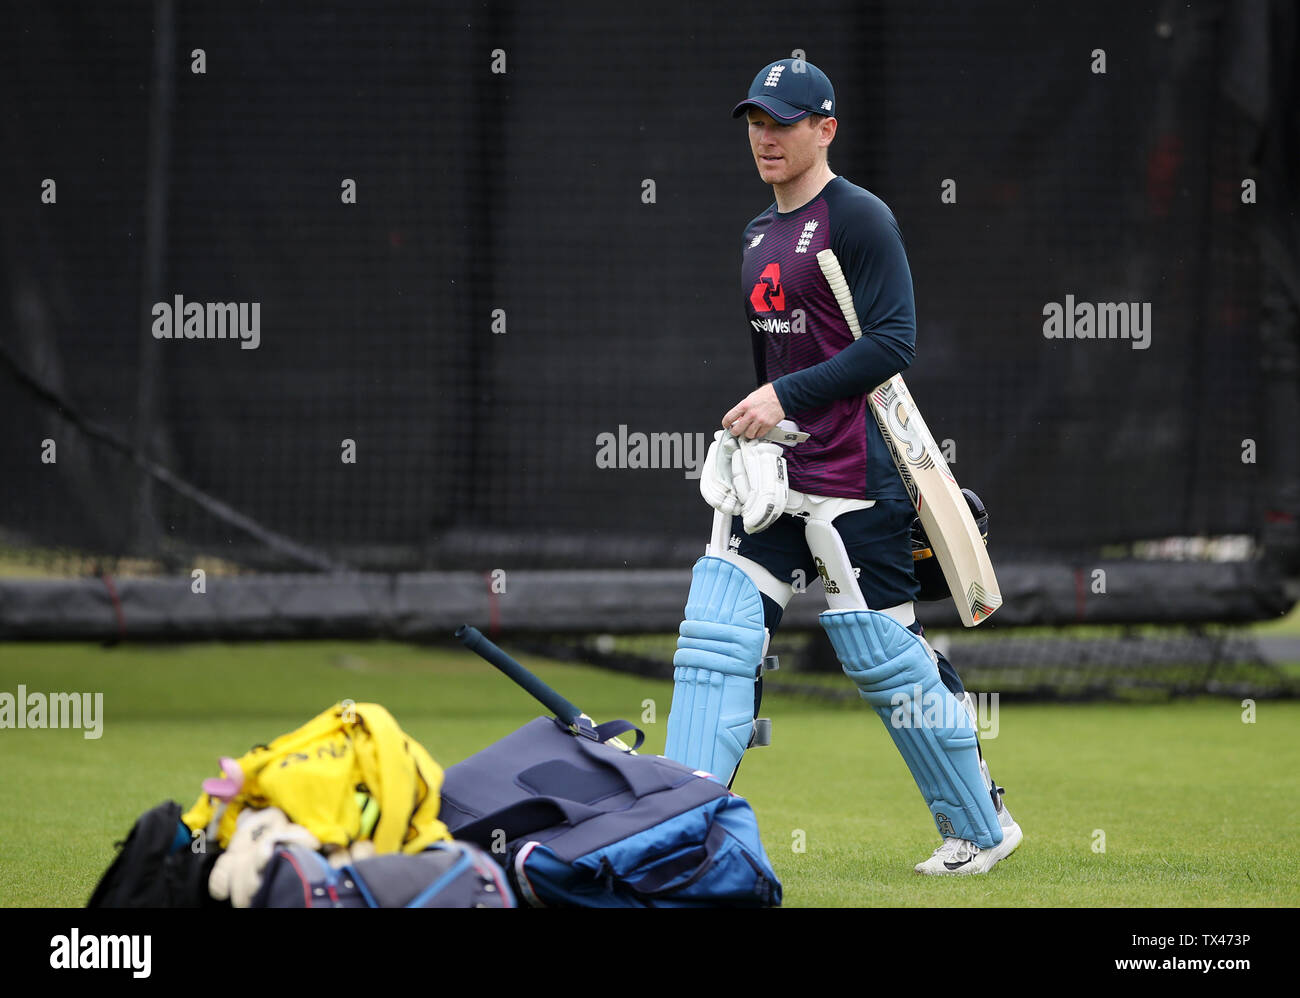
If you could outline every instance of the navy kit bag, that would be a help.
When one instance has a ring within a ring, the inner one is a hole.
[[[534,906],[649,907],[780,906],[782,889],[763,848],[752,807],[711,777],[663,757],[635,754],[645,735],[624,720],[598,725],[468,625],[456,632],[467,647],[507,674],[557,715],[538,719],[444,772],[439,817],[457,839],[477,843],[503,866],[519,899]],[[638,736],[631,750],[606,743],[629,730]]]
[[[597,907],[779,906],[782,889],[762,846],[754,813],[748,803],[714,780],[663,757],[635,755],[604,744],[597,735],[611,736],[610,725],[595,730],[597,737],[574,733],[556,719],[542,717],[444,772],[440,818],[457,838],[477,843],[502,864],[517,895],[528,904]]]

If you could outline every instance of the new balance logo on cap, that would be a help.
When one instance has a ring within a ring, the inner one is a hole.
[[[823,101],[821,106],[823,110],[829,113],[832,109],[832,101],[828,99]]]

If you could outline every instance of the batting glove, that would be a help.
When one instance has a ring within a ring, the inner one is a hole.
[[[269,807],[260,809],[246,809],[239,814],[235,832],[227,848],[213,865],[208,884],[210,895],[217,900],[229,900],[235,908],[247,908],[260,887],[264,869],[279,844],[300,845],[315,851],[322,847],[318,839],[305,827],[291,823],[285,813],[277,808]]]
[[[785,512],[789,493],[785,459],[782,446],[762,439],[750,440],[742,440],[733,460],[733,487],[742,504],[741,513],[746,533],[755,534],[768,528]]]
[[[739,440],[726,430],[720,430],[715,433],[713,442],[708,449],[700,478],[700,491],[706,502],[717,511],[729,516],[739,515],[742,511],[742,505],[733,486],[733,457],[739,448]]]

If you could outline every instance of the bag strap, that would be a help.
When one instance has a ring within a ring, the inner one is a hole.
[[[585,716],[577,716],[570,722],[558,717],[553,719],[561,729],[594,742],[605,742],[626,732],[631,731],[635,732],[637,737],[632,749],[634,753],[645,741],[645,733],[627,720],[611,720],[598,725]]]
[[[727,840],[729,832],[715,817],[704,842],[700,848],[692,850],[673,862],[659,866],[645,876],[637,880],[624,880],[625,884],[638,895],[649,898],[677,892],[695,883],[711,868],[718,853]]]
[[[514,803],[482,816],[456,830],[455,837],[491,849],[494,833],[503,832],[508,841],[560,824],[575,825],[610,812],[603,809],[558,797],[534,796]],[[638,746],[645,734],[625,720],[608,721],[593,729],[596,738],[575,736],[556,720],[557,725],[587,759],[616,772],[633,794],[640,798],[672,789],[673,783],[646,757],[637,757],[602,744],[606,739],[630,730],[638,733]]]
[[[673,785],[647,757],[636,757],[596,742],[579,738],[574,741],[587,757],[607,768],[615,770],[639,799],[651,794],[671,790]],[[605,722],[611,724],[629,722]]]
[[[409,908],[422,908],[427,901],[434,897],[473,866],[473,857],[468,851],[461,853],[450,868],[408,902],[404,907]]]
[[[575,802],[558,798],[538,796],[515,802],[457,829],[455,838],[472,842],[486,849],[492,849],[494,836],[499,830],[508,841],[563,823],[573,825],[606,812]]]
[[[645,733],[630,722],[625,720],[612,720],[598,725],[593,729],[599,742],[603,742],[629,731],[636,732],[636,739],[632,747],[632,751],[636,751],[645,741]]]

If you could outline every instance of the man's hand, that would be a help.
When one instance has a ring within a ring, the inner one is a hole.
[[[784,411],[770,382],[757,389],[725,414],[721,424],[734,435],[752,439],[762,436],[785,417]]]

